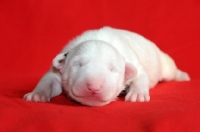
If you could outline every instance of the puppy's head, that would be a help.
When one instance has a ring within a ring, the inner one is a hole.
[[[60,70],[62,77],[63,87],[70,97],[84,105],[93,106],[100,106],[105,105],[116,99],[119,94],[123,89],[123,86],[126,81],[135,77],[137,73],[135,67],[128,63],[126,63],[124,57],[113,47],[109,44],[105,42],[101,41],[85,41],[80,44],[76,47],[67,53],[63,53],[59,54],[54,58],[53,63],[54,67]]]

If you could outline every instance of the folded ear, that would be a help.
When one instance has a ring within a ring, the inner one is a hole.
[[[137,73],[137,69],[131,64],[130,63],[126,63],[125,68],[125,82],[136,77]]]
[[[63,53],[59,54],[53,59],[52,64],[56,69],[61,69],[63,67],[65,58],[66,58],[68,53]]]

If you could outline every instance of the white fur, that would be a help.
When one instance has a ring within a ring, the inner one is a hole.
[[[28,101],[39,101],[43,102],[48,101],[53,97],[59,95],[63,88],[71,98],[85,105],[92,106],[100,106],[105,105],[116,99],[119,94],[124,88],[125,85],[129,85],[130,88],[125,98],[126,101],[134,102],[139,101],[141,102],[150,100],[149,89],[155,86],[160,81],[169,81],[173,80],[182,81],[186,81],[190,80],[188,74],[179,70],[172,59],[166,54],[161,51],[154,43],[135,33],[124,30],[116,29],[108,27],[105,27],[98,30],[94,30],[86,31],[68,44],[61,53],[56,56],[53,61],[53,65],[49,72],[42,78],[36,87],[32,92],[25,95],[24,99]]]

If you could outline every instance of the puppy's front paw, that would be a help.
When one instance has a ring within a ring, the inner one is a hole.
[[[129,91],[125,97],[125,101],[130,102],[146,102],[150,101],[150,99],[149,92],[143,92]]]
[[[50,100],[50,98],[43,94],[38,92],[30,92],[32,93],[28,93],[24,95],[23,99],[27,101],[36,102],[49,102]]]

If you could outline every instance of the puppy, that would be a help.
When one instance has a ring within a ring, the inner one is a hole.
[[[61,94],[62,90],[65,90],[69,97],[84,105],[93,106],[102,106],[108,104],[112,101],[116,100],[117,97],[128,85],[129,89],[125,97],[125,101],[136,102],[145,102],[150,100],[149,89],[155,86],[159,81],[189,81],[190,79],[187,73],[183,72],[177,68],[172,58],[163,52],[152,42],[136,33],[124,30],[116,29],[109,27],[104,27],[97,30],[90,30],[85,32],[70,42],[53,60],[51,69],[47,72],[39,82],[33,91],[24,95],[24,99],[28,101],[43,102],[47,102],[53,97]]]

